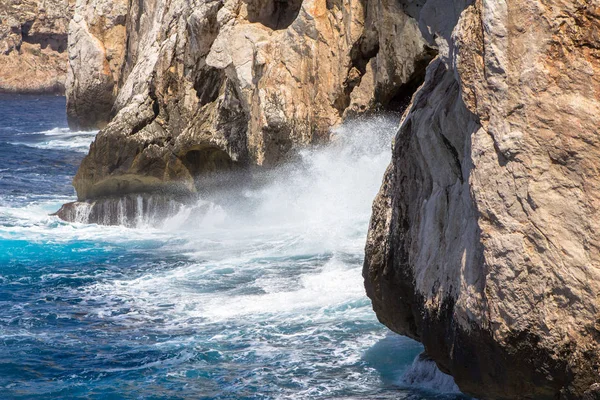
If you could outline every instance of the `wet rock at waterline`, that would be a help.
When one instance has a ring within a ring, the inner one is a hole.
[[[379,319],[396,332],[418,339],[443,371],[453,375],[460,389],[481,399],[573,399],[593,397],[600,381],[600,332],[598,324],[598,300],[600,293],[600,219],[597,212],[600,196],[597,166],[599,157],[600,92],[599,9],[593,1],[566,1],[448,2],[428,0],[417,15],[421,26],[439,43],[440,55],[428,68],[425,83],[414,96],[395,140],[393,159],[375,203],[366,250],[364,273],[366,288]]]
[[[233,169],[227,172],[223,170],[217,173],[202,169],[189,184],[197,190],[193,195],[182,185],[175,184],[165,185],[163,192],[138,193],[134,192],[117,196],[100,196],[91,200],[78,201],[65,204],[54,214],[65,221],[87,224],[118,225],[134,227],[161,226],[167,219],[172,218],[183,211],[194,214],[196,218],[201,218],[207,211],[206,201],[215,198],[227,198],[234,201],[244,196],[244,191],[250,188],[260,187],[269,177],[260,173],[252,174],[248,171]],[[217,157],[209,157],[208,160],[214,163],[225,162]],[[130,182],[124,181],[113,181],[125,188]],[[202,158],[204,163],[199,164],[206,168],[206,159]],[[138,181],[133,181],[135,185],[142,184]],[[214,168],[214,164],[208,166]]]
[[[63,220],[78,223],[108,225],[119,225],[131,227],[151,226],[177,214],[188,203],[180,199],[176,199],[171,196],[152,194],[154,195],[129,195],[111,198],[103,198],[86,202],[73,202],[65,204],[54,214]]]

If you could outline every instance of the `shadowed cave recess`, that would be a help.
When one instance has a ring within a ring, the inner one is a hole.
[[[274,30],[283,30],[290,26],[296,19],[301,9],[302,4],[302,0],[244,0],[247,2],[248,18],[249,22],[255,22],[260,23]]]
[[[42,50],[43,49],[49,48],[58,53],[63,53],[67,50],[68,38],[67,34],[40,32],[31,33],[31,29],[33,25],[33,21],[28,21],[21,26],[22,41],[29,44],[39,44]],[[16,49],[20,51],[20,48]]]

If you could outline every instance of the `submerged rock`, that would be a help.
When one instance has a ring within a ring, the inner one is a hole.
[[[1,0],[0,5],[0,92],[19,93],[64,93],[67,70],[67,29],[68,23],[73,13],[74,0]]]
[[[427,0],[415,14],[426,38],[437,42],[441,55],[428,67],[425,82],[412,99],[395,140],[393,159],[374,204],[366,251],[364,274],[366,288],[379,319],[393,330],[421,341],[441,369],[453,375],[460,389],[481,399],[559,399],[592,398],[600,382],[600,328],[599,322],[600,268],[599,214],[600,182],[597,178],[597,161],[600,157],[600,48],[600,9],[594,1],[445,1]]]

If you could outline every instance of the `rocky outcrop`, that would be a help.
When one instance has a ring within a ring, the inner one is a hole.
[[[64,93],[67,63],[67,26],[73,11],[74,0],[3,0],[0,5],[0,92],[21,93]]]
[[[69,56],[67,80],[67,114],[69,125],[72,129],[93,129],[105,127],[111,116],[111,110],[115,100],[125,58],[125,51],[127,43],[126,24],[129,1],[125,0],[105,1],[79,0],[76,5],[75,14],[69,25]]]
[[[600,181],[596,170],[600,153],[600,5],[590,0],[555,0],[457,1],[427,0],[421,9],[413,11],[427,40],[436,42],[441,53],[428,68],[425,82],[412,99],[395,140],[393,158],[374,206],[366,251],[364,274],[366,288],[379,319],[393,330],[419,340],[443,371],[453,375],[460,389],[481,399],[556,399],[599,398],[600,376],[600,248],[599,231]]]
[[[68,114],[71,125],[79,127],[103,126],[73,181],[80,201],[134,193],[170,192],[194,193],[201,189],[201,177],[232,169],[274,165],[285,159],[298,147],[328,140],[330,128],[344,119],[381,108],[400,108],[424,78],[424,68],[437,51],[422,38],[417,22],[395,1],[382,0],[378,2],[302,0],[285,2],[269,0],[186,1],[144,0],[137,2],[94,0],[79,0],[70,27],[68,97]]]

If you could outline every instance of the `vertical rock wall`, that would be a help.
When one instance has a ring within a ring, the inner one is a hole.
[[[74,16],[69,25],[69,57],[67,79],[67,113],[69,124],[72,129],[91,129],[104,127],[109,121],[113,104],[115,100],[124,62],[125,50],[127,44],[126,27],[126,19],[128,8],[128,0],[102,1],[83,0],[77,2]]]
[[[429,66],[425,83],[414,96],[395,141],[393,160],[375,203],[367,247],[364,273],[366,287],[380,320],[394,330],[420,340],[440,367],[454,376],[461,389],[482,399],[556,399],[595,398],[600,380],[600,333],[599,326],[600,264],[599,219],[600,189],[598,178],[600,103],[600,5],[586,0],[445,2],[428,0],[416,15],[425,37],[438,43],[441,55]]]

